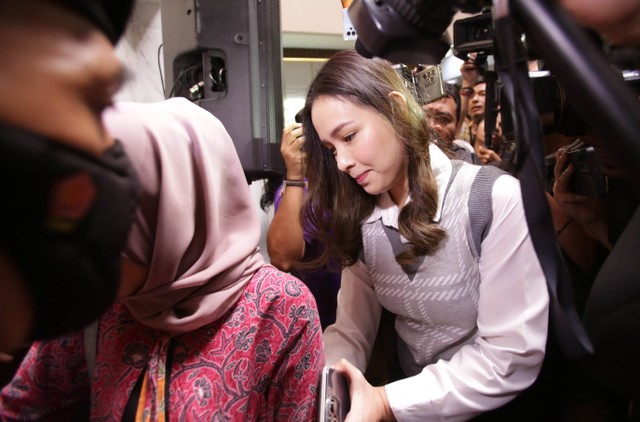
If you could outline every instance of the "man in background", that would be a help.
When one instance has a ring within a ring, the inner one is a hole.
[[[442,147],[449,149],[457,158],[472,163],[477,162],[473,149],[470,143],[461,139],[456,139],[456,133],[461,114],[461,101],[458,89],[455,85],[449,84],[445,84],[445,96],[435,101],[422,105],[432,128],[436,131]]]

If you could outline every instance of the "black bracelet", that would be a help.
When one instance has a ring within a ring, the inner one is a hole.
[[[284,195],[287,187],[289,186],[306,188],[307,186],[307,181],[305,180],[294,180],[284,179],[283,182],[284,185],[280,195]]]
[[[287,186],[306,187],[307,187],[307,181],[305,180],[293,180],[285,179],[284,178],[283,183]]]

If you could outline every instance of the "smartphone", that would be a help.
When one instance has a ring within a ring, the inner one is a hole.
[[[321,374],[319,409],[319,422],[340,422],[344,421],[350,408],[350,403],[349,386],[345,376],[329,366],[325,366]]]
[[[573,163],[575,171],[570,182],[570,188],[572,192],[587,196],[600,198],[605,196],[606,192],[606,185],[605,180],[601,172],[595,151],[593,147],[588,146],[583,148],[572,150],[567,153],[569,163]]]
[[[421,104],[428,104],[444,97],[445,95],[445,88],[442,76],[442,70],[440,65],[432,65],[434,66],[429,66],[418,72],[414,75],[415,86],[417,97]]]

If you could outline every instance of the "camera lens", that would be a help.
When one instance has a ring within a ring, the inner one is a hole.
[[[485,25],[481,25],[483,26],[477,26],[472,28],[471,33],[472,37],[472,40],[477,41],[485,40],[490,38],[491,32],[490,27]]]

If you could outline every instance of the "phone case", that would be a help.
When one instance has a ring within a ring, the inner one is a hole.
[[[349,386],[345,376],[328,366],[323,368],[321,375],[319,409],[319,422],[339,422],[344,421],[350,408],[350,403]]]
[[[414,78],[418,97],[423,104],[428,104],[444,97],[445,95],[444,83],[442,77],[442,70],[440,65],[433,65],[435,66],[430,66],[416,73]]]

